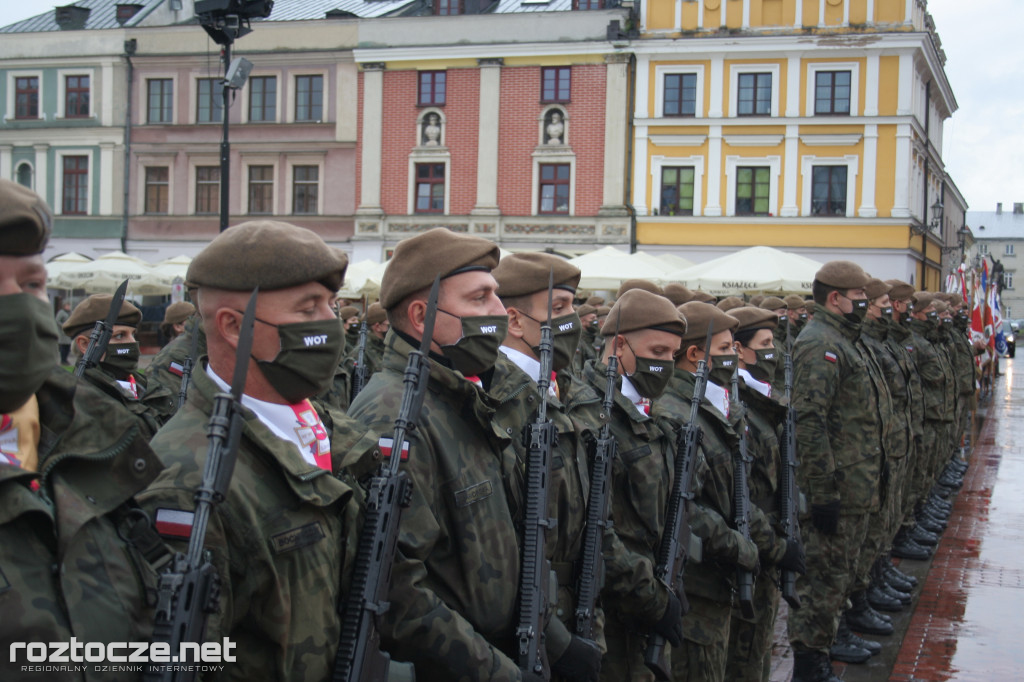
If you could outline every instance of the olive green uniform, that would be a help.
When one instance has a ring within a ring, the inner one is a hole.
[[[195,315],[185,322],[185,330],[159,351],[154,357],[144,373],[146,377],[148,391],[156,391],[161,386],[174,398],[175,412],[183,378],[182,373],[191,348],[192,334],[198,332],[196,355],[193,359],[193,372],[199,358],[207,353],[205,332],[201,320]]]
[[[147,378],[137,370],[132,372],[139,396],[135,398],[129,394],[127,390],[120,385],[115,378],[100,367],[86,369],[82,378],[96,387],[110,398],[119,402],[137,419],[141,432],[146,439],[152,438],[155,434],[171,417],[177,409],[178,395],[171,393],[170,389],[163,385],[149,386]]]

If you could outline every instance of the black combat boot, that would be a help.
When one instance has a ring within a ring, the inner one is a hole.
[[[919,545],[933,547],[937,545],[939,541],[939,536],[926,530],[919,525],[915,525],[909,532],[909,538]]]
[[[823,652],[794,648],[794,668],[792,682],[841,682],[840,678],[834,675],[828,655]]]
[[[868,601],[866,591],[861,590],[852,593],[850,599],[853,606],[846,613],[847,624],[852,631],[884,636],[893,634],[894,630],[892,623],[885,620],[873,609]]]
[[[889,597],[895,599],[905,606],[909,605],[912,601],[912,596],[908,590],[903,590],[896,587],[885,578],[883,567],[883,563],[888,563],[883,557],[879,557],[873,565],[871,571],[871,584],[872,588],[876,588]],[[869,602],[870,600],[870,591],[869,593]]]
[[[903,592],[910,594],[914,590],[916,583],[912,583],[908,578],[912,576],[907,576],[894,567],[887,556],[882,558],[881,573],[882,578],[888,584]]]
[[[894,541],[892,551],[892,555],[902,559],[924,561],[931,557],[931,549],[922,546],[912,540],[905,528],[901,528]]]
[[[889,560],[891,557],[887,555],[887,560],[886,571],[911,585],[911,589],[916,588],[920,581],[914,576],[906,573],[902,571]]]
[[[852,633],[847,624],[844,616],[840,616],[836,638],[830,649],[830,659],[852,664],[864,664],[874,653],[866,646],[862,646],[859,642],[867,642]],[[876,643],[879,653],[882,645]]]
[[[892,596],[876,584],[872,583],[866,591],[867,599],[871,607],[878,611],[883,611],[893,613],[897,613],[902,611],[904,606],[901,600],[894,596]]]
[[[943,533],[947,526],[946,521],[935,516],[930,513],[926,505],[916,517],[917,525],[932,533],[939,535]]]

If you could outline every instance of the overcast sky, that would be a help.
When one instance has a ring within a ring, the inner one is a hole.
[[[960,108],[945,124],[943,157],[948,171],[972,210],[994,211],[996,203],[1024,202],[1024,89],[1020,81],[1024,68],[1024,49],[1020,30],[1024,23],[1024,0],[989,0],[969,2],[962,0],[929,0],[928,7],[933,16],[948,59],[946,66],[947,75]],[[0,27],[43,12],[48,7],[71,2],[39,2],[20,0],[0,0]]]

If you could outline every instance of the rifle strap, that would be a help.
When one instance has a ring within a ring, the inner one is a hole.
[[[156,530],[148,514],[138,506],[134,499],[125,502],[115,509],[113,514],[120,537],[137,550],[151,567],[159,574],[173,557],[173,553]]]

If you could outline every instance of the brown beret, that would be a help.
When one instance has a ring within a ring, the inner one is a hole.
[[[242,223],[229,228],[212,240],[209,245],[193,259],[187,271],[186,280],[190,286],[209,287],[233,291],[249,291],[258,286],[265,291],[283,289],[317,281],[333,292],[341,288],[349,259],[343,251],[329,246],[313,231],[284,222],[261,220]]]
[[[65,334],[72,339],[82,333],[90,331],[97,321],[105,320],[108,314],[113,297],[109,294],[95,294],[90,296],[76,306],[62,327]],[[125,299],[122,303],[120,311],[115,324],[137,327],[142,318],[141,310]]]
[[[947,312],[949,308],[948,304],[944,301],[938,298],[934,298],[932,304],[935,312],[940,313]]]
[[[806,303],[804,299],[797,295],[788,295],[782,299],[789,310],[794,311],[806,307]]]
[[[913,297],[915,290],[913,286],[903,281],[896,279],[890,279],[885,282],[893,287],[889,292],[891,299],[898,300],[907,300]]]
[[[33,191],[15,182],[8,180],[0,179],[0,255],[15,256],[26,256],[39,254],[44,251],[52,229],[52,213],[43,199]]]
[[[890,292],[893,286],[877,278],[871,278],[865,286],[864,288],[866,296],[869,300],[873,300],[882,296]]]
[[[545,252],[525,252],[508,255],[493,269],[492,274],[498,283],[497,296],[504,298],[524,296],[547,290],[549,274],[553,274],[554,287],[575,293],[581,277],[581,270],[563,258]]]
[[[358,308],[354,306],[348,305],[350,306],[345,306],[339,309],[338,313],[339,319],[346,320],[354,316],[358,316],[360,312]]]
[[[717,303],[717,307],[724,312],[729,311],[735,308],[738,308],[745,305],[742,299],[736,296],[728,296]]]
[[[714,304],[717,300],[716,297],[701,290],[696,290],[698,291],[693,292],[693,299],[699,302],[710,303]]]
[[[365,317],[367,325],[371,325],[383,322],[387,319],[386,312],[379,302],[373,302],[368,308]]]
[[[622,282],[616,295],[616,299],[620,298],[625,292],[635,289],[640,289],[661,296],[665,295],[660,286],[648,280],[647,279],[628,279]]]
[[[586,315],[597,312],[597,308],[591,305],[584,304],[575,308],[576,313],[581,318]]]
[[[591,296],[586,299],[585,303],[594,307],[597,308],[605,304],[605,298],[598,296]]]
[[[693,293],[686,287],[680,283],[676,282],[671,282],[665,286],[663,295],[671,301],[676,306],[681,305],[693,299]]]
[[[741,331],[753,329],[773,329],[777,327],[779,322],[779,318],[773,311],[761,308],[749,306],[735,308],[728,311],[728,315],[734,318],[738,321],[738,326],[735,331]]]
[[[759,306],[766,296],[762,294],[757,294],[752,296],[749,301],[749,305],[754,306]]]
[[[716,306],[709,303],[697,301],[692,301],[678,307],[678,311],[687,319],[687,331],[683,337],[684,341],[703,341],[706,337],[709,326],[713,324],[713,334],[728,330],[735,330],[739,323],[736,318],[720,310]],[[684,343],[684,348],[688,345]]]
[[[687,326],[685,320],[667,298],[641,289],[632,289],[619,296],[606,318],[601,330],[602,335],[606,336],[644,329],[655,329],[672,333],[681,336],[685,334]]]
[[[961,294],[946,292],[942,292],[935,295],[943,301],[951,308],[961,305],[964,302]]]
[[[788,307],[784,300],[777,296],[767,296],[761,300],[757,307],[768,310],[777,310],[781,308],[786,308]]]
[[[163,324],[178,324],[183,322],[189,318],[196,310],[194,305],[185,301],[181,301],[170,304],[166,309],[163,320]]]
[[[386,310],[390,310],[408,296],[430,286],[437,275],[443,278],[474,269],[490,271],[497,267],[500,257],[499,247],[494,242],[478,237],[456,233],[440,226],[399,242],[385,270],[381,284],[380,303]]]
[[[838,260],[825,263],[816,273],[815,280],[825,285],[838,289],[846,290],[850,289],[863,288],[868,281],[869,277],[859,265],[851,261]]]
[[[598,318],[606,316],[610,313],[611,307],[602,305],[597,308],[596,311]]]
[[[916,312],[922,312],[935,302],[935,298],[934,293],[926,291],[915,292],[913,296],[915,307]]]

